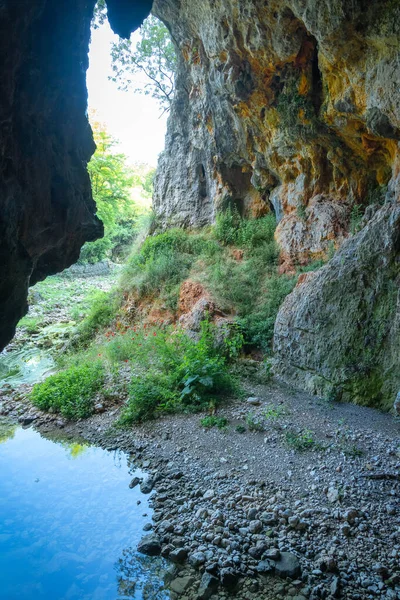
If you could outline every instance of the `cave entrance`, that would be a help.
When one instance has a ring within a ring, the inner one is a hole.
[[[152,188],[159,153],[163,150],[169,104],[173,95],[175,53],[168,31],[162,23],[152,16],[145,20],[143,27],[132,35],[130,40],[123,40],[113,33],[108,22],[104,2],[97,3],[92,29],[87,77],[88,99],[88,113],[97,148],[88,167],[97,213],[104,226],[104,237],[83,245],[78,263],[58,275],[48,277],[31,288],[29,295],[29,313],[19,322],[15,338],[2,354],[0,360],[0,385],[34,384],[54,371],[56,358],[68,347],[78,328],[88,314],[103,302],[122,268],[136,239],[149,225],[151,218]],[[157,79],[155,72],[162,61],[164,77]],[[153,47],[154,56],[147,51]]]
[[[119,263],[125,258],[136,229],[138,220],[151,211],[152,187],[159,153],[163,150],[167,118],[174,91],[175,52],[169,33],[164,24],[151,14],[139,29],[127,40],[115,35],[110,27],[104,2],[100,0],[96,6],[92,27],[87,78],[89,117],[97,148],[88,168],[92,183],[93,196],[97,206],[97,214],[103,222],[105,231],[104,238],[85,244],[81,252],[80,262],[93,262],[106,258]]]

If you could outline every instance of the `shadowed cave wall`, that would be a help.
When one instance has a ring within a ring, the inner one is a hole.
[[[95,0],[75,0],[56,2],[49,0],[0,0],[0,277],[0,349],[12,338],[17,322],[26,313],[28,286],[69,266],[77,260],[82,244],[102,236],[102,224],[96,216],[86,166],[95,148],[87,116],[86,74],[91,21]],[[129,35],[149,13],[152,4],[147,0],[110,0],[108,4],[111,26],[122,35]]]

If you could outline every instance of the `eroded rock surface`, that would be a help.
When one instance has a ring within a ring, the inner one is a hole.
[[[395,401],[400,385],[400,204],[384,206],[360,233],[344,243],[341,249],[328,264],[316,272],[303,275],[299,284],[282,305],[275,324],[274,346],[276,354],[276,370],[285,379],[312,392],[329,397],[371,404],[389,409]]]
[[[351,211],[355,204],[365,205],[375,199],[382,201],[393,173],[400,131],[399,54],[399,6],[397,2],[369,3],[343,0],[321,3],[310,0],[271,1],[249,0],[191,2],[187,0],[155,0],[154,12],[169,26],[178,49],[179,64],[176,94],[169,121],[165,152],[160,159],[154,203],[159,219],[166,224],[200,225],[212,222],[217,209],[235,203],[241,212],[257,216],[273,209],[280,221],[277,236],[286,270],[290,270],[293,260],[302,262],[325,255],[332,245],[339,246],[348,233]]]

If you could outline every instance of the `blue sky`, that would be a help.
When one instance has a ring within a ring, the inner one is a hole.
[[[120,141],[120,150],[127,155],[130,162],[144,162],[156,167],[158,154],[163,150],[167,116],[160,117],[161,109],[155,100],[149,96],[129,92],[119,91],[117,85],[109,80],[108,76],[112,73],[111,68],[110,47],[112,41],[119,39],[112,32],[107,22],[106,23],[98,29],[93,31],[89,55],[90,65],[87,75],[87,83],[89,95],[89,108],[96,110],[98,120],[105,123],[110,134]],[[132,39],[138,39],[139,32],[135,32]],[[143,84],[144,80],[137,76],[137,80]]]

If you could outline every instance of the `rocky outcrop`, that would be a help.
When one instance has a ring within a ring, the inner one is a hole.
[[[301,276],[301,281],[282,306],[275,324],[274,346],[276,355],[276,370],[280,376],[299,387],[328,398],[348,400],[390,409],[400,388],[400,204],[388,204],[377,213],[361,232],[346,242],[329,263],[318,271]]]
[[[154,201],[159,220],[165,224],[201,225],[212,222],[218,209],[233,204],[243,213],[258,216],[272,209],[280,222],[277,231],[284,266],[290,270],[293,261],[305,262],[310,258],[318,258],[347,237],[352,207],[384,199],[398,152],[400,128],[399,56],[400,30],[400,8],[398,2],[366,3],[362,0],[335,0],[319,3],[314,0],[263,1],[259,0],[206,0],[195,3],[185,0],[155,0],[154,11],[168,26],[177,47],[179,64],[175,97],[169,121],[165,152],[160,158]]]
[[[67,3],[48,0],[0,0],[0,278],[0,349],[12,338],[17,321],[26,313],[28,286],[49,275],[62,270],[76,261],[83,243],[101,237],[103,228],[95,213],[86,165],[94,150],[92,135],[86,116],[87,107],[86,74],[91,21],[95,0],[71,0]],[[138,26],[151,8],[150,0],[109,0],[114,25],[120,34],[126,34]]]

